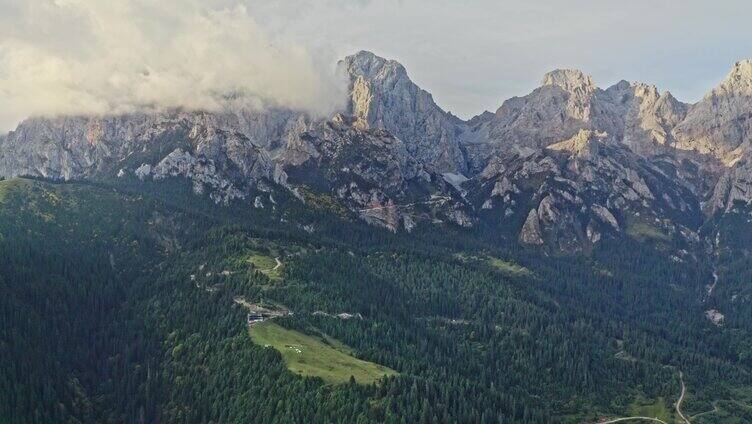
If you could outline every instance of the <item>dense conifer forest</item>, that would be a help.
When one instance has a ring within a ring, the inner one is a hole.
[[[246,204],[215,205],[176,182],[165,184],[55,182],[15,178],[0,183],[0,423],[319,422],[350,423],[509,423],[596,422],[599,418],[651,414],[672,423],[680,421],[673,408],[685,383],[687,394],[682,407],[693,423],[752,423],[752,306],[749,289],[748,224],[744,214],[730,215],[720,225],[728,248],[717,256],[677,263],[661,245],[625,239],[584,256],[566,257],[522,249],[487,231],[422,226],[411,234],[386,232],[321,208],[305,208],[293,198],[280,197],[277,212],[254,210]],[[361,384],[354,379],[336,383],[294,372],[277,349],[253,343],[244,302],[284,308],[293,314],[273,319],[276,324],[355,358],[395,371],[372,384]],[[728,317],[722,326],[712,325],[703,312],[713,306],[702,300],[716,268],[723,282],[716,290],[739,293],[738,297],[719,296]]]

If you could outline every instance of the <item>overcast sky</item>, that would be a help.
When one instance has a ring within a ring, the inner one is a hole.
[[[485,110],[494,110],[508,97],[525,94],[537,86],[544,72],[563,67],[583,69],[603,88],[621,79],[651,83],[687,102],[696,101],[726,74],[735,61],[752,56],[751,0],[681,1],[651,0],[462,0],[23,0],[0,0],[0,131],[9,129],[26,116],[43,114],[120,113],[147,107],[187,107],[211,109],[229,95],[259,106],[274,104],[325,114],[342,105],[343,84],[331,74],[337,59],[362,49],[403,62],[413,80],[431,93],[441,106],[466,119]]]
[[[487,109],[494,111],[505,98],[525,94],[538,85],[544,73],[555,68],[578,68],[593,76],[597,84],[605,86],[623,79],[650,83],[671,92],[681,100],[691,102],[698,100],[727,73],[734,61],[752,57],[752,0],[470,0],[383,0],[377,1],[301,0],[271,1],[250,1],[259,22],[270,30],[331,48],[343,55],[362,48],[403,62],[414,81],[433,94],[439,104],[465,118]]]

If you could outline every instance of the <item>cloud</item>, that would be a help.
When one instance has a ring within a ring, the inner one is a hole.
[[[706,0],[684,0],[680,7],[669,1],[640,0],[613,2],[598,0],[465,0],[31,0],[0,0],[0,131],[31,114],[113,113],[151,107],[214,108],[229,96],[252,105],[276,104],[326,115],[344,101],[344,85],[332,75],[335,61],[362,48],[402,62],[414,81],[433,94],[439,104],[465,118],[497,108],[505,98],[525,94],[537,86],[543,73],[558,67],[581,68],[603,87],[622,79],[652,83],[686,101],[696,100],[724,77],[733,62],[752,55],[752,43],[747,24],[752,8],[749,0],[722,0],[709,6]]]
[[[237,1],[159,0],[28,0],[0,0],[0,129],[10,127],[29,115],[113,114],[164,108],[217,109],[231,101],[253,107],[282,106],[306,111],[321,116],[340,108],[345,98],[344,83],[337,79],[334,72],[335,55],[324,49],[314,49],[286,39],[281,35],[270,37],[256,21],[244,3]]]

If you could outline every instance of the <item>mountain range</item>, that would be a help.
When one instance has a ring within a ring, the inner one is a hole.
[[[30,117],[0,139],[0,406],[1,423],[461,423],[582,424],[638,420],[668,423],[719,424],[752,422],[752,136],[752,61],[738,62],[723,81],[696,104],[686,104],[650,85],[623,81],[603,89],[580,70],[555,70],[544,75],[540,86],[525,96],[508,99],[496,110],[463,120],[440,108],[429,93],[413,83],[403,65],[364,51],[339,61],[336,72],[346,77],[348,100],[340,111],[324,118],[296,110],[231,106],[215,111],[171,110],[104,116]]]
[[[216,203],[245,202],[257,208],[271,207],[276,191],[288,192],[305,202],[308,191],[326,196],[353,216],[394,231],[410,231],[417,225],[487,227],[524,245],[563,253],[589,252],[605,237],[667,237],[688,245],[700,243],[700,227],[735,207],[752,202],[752,60],[736,62],[726,78],[696,104],[686,104],[652,85],[622,81],[602,90],[591,78],[579,70],[555,70],[544,75],[540,86],[528,94],[506,100],[494,113],[485,112],[465,121],[445,111],[434,102],[432,95],[412,82],[402,64],[362,51],[338,62],[337,69],[348,77],[348,104],[342,112],[322,120],[291,109],[230,108],[213,112],[179,110],[112,116],[31,117],[0,139],[0,177],[30,176],[59,180],[162,180],[173,177],[189,180],[196,194],[210,196]]]

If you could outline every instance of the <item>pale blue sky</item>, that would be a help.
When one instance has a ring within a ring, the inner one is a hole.
[[[357,49],[367,49],[402,62],[415,81],[433,94],[438,103],[466,118],[487,109],[494,110],[508,97],[525,94],[536,86],[545,72],[558,67],[578,68],[592,75],[601,87],[622,79],[646,82],[670,91],[681,100],[691,102],[698,100],[725,75],[735,61],[752,57],[752,1],[746,0],[671,0],[472,0],[460,1],[438,0],[279,0],[249,0],[249,7],[259,23],[273,31],[344,55]]]

